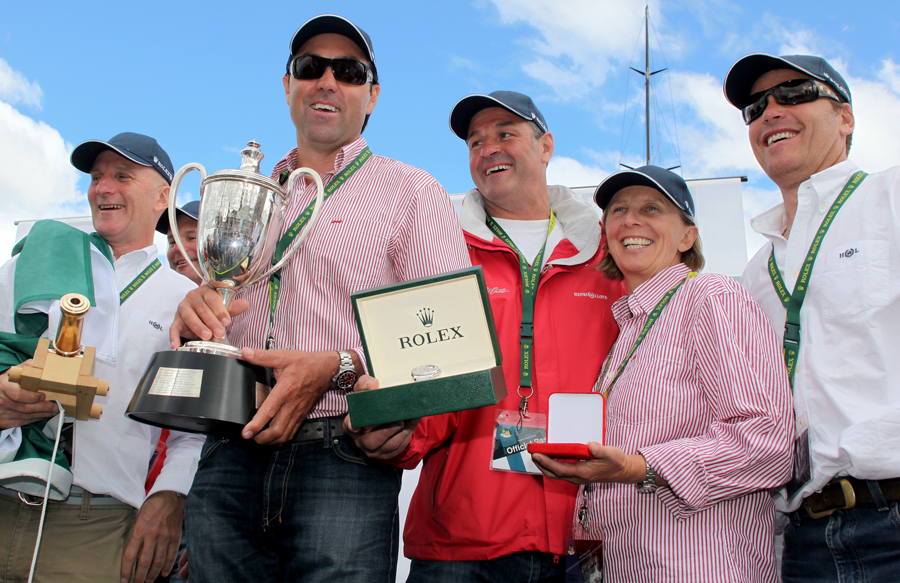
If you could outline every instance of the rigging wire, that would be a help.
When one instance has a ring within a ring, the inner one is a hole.
[[[656,117],[656,124],[649,129],[654,134],[655,144],[652,140],[648,147],[650,151],[650,162],[666,168],[662,144],[663,137],[667,137],[677,164],[676,168],[681,168],[682,164],[680,147],[678,137],[677,119],[675,115],[674,98],[670,77],[666,74],[666,82],[668,89],[671,107],[672,123],[671,128],[665,116],[657,93],[651,90],[649,98],[652,102],[652,110]],[[642,108],[636,107],[626,134],[627,112],[629,105],[629,91],[631,83],[626,81],[625,101],[623,105],[622,126],[620,144],[619,163],[620,167],[624,165],[625,153],[640,112]],[[646,17],[648,26],[653,32],[653,37],[656,41],[659,54],[665,67],[655,72],[668,72],[668,65],[663,52],[658,32],[652,22],[648,13]],[[638,46],[644,33],[644,26],[637,36],[629,63],[629,69],[637,71],[631,65],[634,61]],[[644,83],[639,95],[644,99],[648,99]],[[646,119],[645,124],[651,125],[651,119]]]
[[[672,120],[674,135],[674,140],[670,132],[669,139],[675,154],[679,169],[682,167],[680,147],[678,140],[677,121],[677,117],[675,113],[674,102],[674,96],[672,90],[670,75],[666,74],[666,83],[668,86],[670,97],[670,101],[672,112]],[[660,56],[667,71],[669,67],[664,55],[658,33],[648,15],[648,20],[658,47]],[[665,116],[662,116],[660,111],[660,118],[668,131],[668,126],[666,123]]]

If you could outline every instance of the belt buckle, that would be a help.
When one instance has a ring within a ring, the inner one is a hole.
[[[838,510],[851,509],[856,506],[856,495],[852,485],[847,479],[843,478],[838,480],[844,497],[844,506],[818,512],[813,512],[807,503],[804,503],[804,509],[810,518],[814,519],[818,519],[829,516]]]
[[[32,506],[42,506],[44,499],[41,497],[25,494],[21,492],[17,492],[18,497],[20,501],[27,505]]]

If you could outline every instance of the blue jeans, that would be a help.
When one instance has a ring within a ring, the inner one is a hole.
[[[505,583],[561,583],[565,581],[565,557],[542,552],[530,551],[516,553],[489,560],[473,561],[431,561],[412,559],[407,583],[474,583],[478,582],[491,583],[501,581]]]
[[[784,583],[816,582],[865,583],[896,583],[900,578],[900,516],[897,502],[880,510],[874,507],[861,507],[848,510],[838,510],[829,517],[813,520],[802,509],[792,514],[790,523],[785,532],[782,565],[782,578]]]
[[[208,437],[202,451],[200,462],[186,506],[190,583],[245,583],[249,581],[393,583],[396,573],[399,527],[398,499],[402,470],[365,459],[346,437],[332,438],[328,426],[323,439],[274,447],[238,440]]]

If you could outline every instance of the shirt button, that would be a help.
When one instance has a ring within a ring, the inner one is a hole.
[[[806,422],[805,418],[799,418],[798,420],[798,424],[800,427],[804,427],[806,426]]]
[[[797,270],[793,270],[790,272],[792,277],[796,278],[799,274],[799,271]]]
[[[824,203],[820,203],[820,209],[824,211],[827,207],[825,203],[823,202]]]

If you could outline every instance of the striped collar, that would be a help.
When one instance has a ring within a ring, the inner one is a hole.
[[[632,294],[624,296],[614,303],[612,308],[613,314],[620,327],[631,318],[638,315],[645,316],[654,308],[666,293],[687,276],[691,269],[682,263],[664,269],[649,280],[641,284]]]
[[[333,174],[337,174],[360,154],[367,145],[366,139],[360,136],[358,139],[342,147],[336,156],[334,165]],[[271,174],[272,178],[277,180],[279,175],[285,170],[294,171],[298,166],[297,160],[298,148],[295,147],[286,154],[275,166]],[[324,173],[323,180],[327,183],[325,176],[329,176],[331,173]]]

